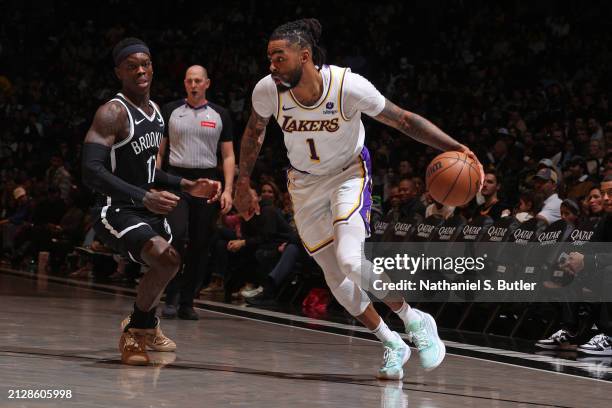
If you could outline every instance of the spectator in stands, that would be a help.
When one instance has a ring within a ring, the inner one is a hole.
[[[215,233],[211,240],[211,247],[213,256],[211,257],[212,265],[210,282],[206,288],[202,289],[201,294],[206,295],[224,290],[224,280],[225,272],[229,265],[228,253],[227,248],[229,241],[242,238],[241,225],[242,220],[238,215],[234,213],[221,215],[220,225],[217,226]]]
[[[508,152],[508,148],[507,143],[503,140],[497,139],[489,151],[486,156],[487,160],[487,167],[495,168],[497,172],[503,173],[507,170]],[[508,129],[502,128],[497,131],[500,136],[505,136],[509,134]]]
[[[59,225],[61,220],[67,209],[66,204],[60,195],[60,190],[54,186],[50,186],[47,191],[47,196],[42,198],[34,207],[31,220],[34,225],[22,234],[16,256],[37,259],[39,251],[50,251],[52,239],[56,236],[59,231]]]
[[[606,153],[603,146],[603,141],[600,139],[592,139],[589,143],[589,152],[586,164],[589,174],[597,176],[600,176],[603,172],[604,156],[605,158]]]
[[[68,200],[68,199],[72,185],[72,178],[70,174],[64,166],[63,158],[58,154],[54,154],[51,158],[49,167],[46,173],[46,180],[49,186],[52,186],[56,188],[60,191],[60,197],[64,200]]]
[[[593,187],[589,192],[586,198],[587,208],[589,217],[593,218],[594,217],[600,217],[604,214],[603,205],[603,197],[601,191],[599,187]]]
[[[549,225],[561,218],[560,213],[560,208],[561,200],[556,192],[557,188],[558,177],[556,172],[549,168],[541,168],[536,174],[533,179],[534,188],[535,192],[539,195],[543,201],[543,205],[542,210],[535,216]]]
[[[397,222],[400,216],[400,207],[401,203],[399,191],[399,186],[392,186],[389,190],[389,195],[388,199],[385,203],[384,208],[386,209],[386,213],[383,219],[393,222]]]
[[[582,353],[590,355],[605,356],[612,356],[612,302],[598,304],[596,308],[598,313],[597,326],[601,332],[593,337],[586,343],[578,346],[577,350]],[[603,252],[597,251],[594,253],[571,252],[567,261],[564,266],[565,270],[574,275],[584,273],[595,274],[597,273],[608,274],[612,271],[612,254],[608,251]],[[603,195],[603,200],[605,215],[598,225],[594,235],[593,242],[612,242],[612,176],[608,176],[602,182],[600,188]],[[603,281],[595,283],[607,290],[607,287]],[[590,290],[596,290],[600,287],[591,287]],[[601,278],[608,282],[607,278]],[[603,296],[609,297],[609,293]]]
[[[3,255],[13,256],[14,244],[17,236],[27,228],[30,222],[32,212],[30,199],[27,194],[26,190],[23,187],[19,186],[13,190],[13,198],[15,202],[14,210],[9,214],[7,218],[0,220],[0,227],[2,231],[2,247]]]
[[[244,242],[255,248],[255,256],[259,267],[257,276],[253,277],[255,282],[262,283],[253,290],[242,291],[241,295],[246,298],[253,297],[261,293],[267,286],[268,292],[264,295],[268,298],[273,296],[279,285],[292,273],[299,254],[299,239],[296,233],[286,221],[280,208],[282,204],[279,189],[273,182],[267,182],[262,185],[258,192],[261,211],[259,215],[244,223],[244,233],[251,237]]]
[[[520,194],[519,202],[517,206],[514,211],[514,215],[516,219],[520,222],[524,222],[537,216],[540,211],[542,207],[542,202],[539,195],[533,192],[530,191]],[[507,210],[502,211],[502,217],[511,215],[511,211]]]
[[[608,176],[608,175],[612,175],[612,152],[608,152],[605,157],[602,165],[603,169],[602,177],[604,178]],[[609,145],[609,146],[608,150],[612,149],[612,140]]]
[[[77,189],[73,189],[66,204],[67,208],[60,220],[59,224],[51,226],[52,230],[52,238],[50,248],[50,259],[49,264],[53,271],[60,269],[67,254],[69,253],[84,240],[85,234],[85,213],[83,210],[83,204],[80,193]]]
[[[591,134],[591,140],[602,140],[603,138],[603,130],[598,120],[594,117],[590,117],[588,120],[588,125],[587,123],[588,130]]]
[[[578,220],[580,219],[581,213],[579,205],[573,200],[568,198],[568,199],[563,200],[560,206],[560,210],[561,218],[567,223],[571,225],[575,225]]]
[[[484,199],[484,203],[475,208],[471,218],[475,218],[479,216],[489,216],[496,222],[501,216],[503,211],[510,208],[507,204],[503,203],[498,197],[498,192],[502,183],[500,176],[493,172],[485,172],[485,176],[481,193]]]
[[[413,166],[412,165],[410,161],[406,159],[402,159],[399,163],[398,168],[398,177],[401,179],[408,178],[412,178],[414,174]]]
[[[589,176],[586,166],[586,161],[580,156],[574,156],[569,162],[567,168],[567,175],[565,179],[565,183],[567,187],[566,192],[566,197],[576,200],[582,200],[595,185],[595,183]]]
[[[432,216],[438,216],[444,219],[447,219],[454,215],[455,207],[451,206],[444,205],[436,201],[427,193],[428,197],[431,202],[427,207],[425,213],[425,218]]]
[[[237,298],[244,291],[251,291],[258,289],[259,294],[263,288],[259,288],[252,283],[258,278],[251,273],[246,277],[246,268],[251,272],[256,272],[252,265],[257,265],[254,254],[256,249],[256,242],[253,242],[252,228],[245,232],[245,224],[244,220],[240,219],[240,224],[234,229],[222,229],[221,237],[215,241],[215,249],[213,258],[215,265],[215,271],[212,276],[222,277],[226,291],[232,291],[232,297]],[[211,291],[211,287],[204,291]]]
[[[536,172],[544,168],[546,168],[554,170],[557,174],[557,177],[560,173],[561,175],[560,169],[555,163],[552,159],[546,158],[544,158],[539,161],[537,166],[536,168]]]
[[[429,204],[430,203],[427,196],[425,191],[426,187],[423,178],[419,177],[419,176],[411,177],[416,189],[416,194],[419,199],[420,200],[422,205],[426,208]]]
[[[262,292],[253,296],[245,296],[246,302],[251,305],[256,306],[268,306],[276,303],[275,299],[282,284],[288,280],[296,271],[296,264],[301,259],[306,262],[309,260],[303,248],[296,233],[293,230],[287,241],[282,243],[277,248],[278,254],[269,258],[274,259],[276,257],[277,261],[262,283]],[[258,257],[261,261],[266,262],[265,257],[263,260]]]
[[[577,154],[585,156],[589,154],[589,148],[590,136],[585,128],[579,128],[576,130]]]
[[[226,286],[237,287],[243,286],[236,294],[246,298],[255,296],[261,293],[264,288],[260,283],[266,280],[267,276],[276,264],[289,243],[297,244],[297,238],[295,233],[287,222],[281,210],[275,203],[280,204],[280,197],[277,186],[270,182],[262,184],[261,188],[253,189],[253,194],[257,194],[260,200],[260,214],[247,221],[242,220],[239,233],[226,239],[219,240],[216,245],[215,260],[217,264],[217,275],[222,275],[225,271],[234,270],[230,277],[224,276],[226,280]],[[293,254],[292,247],[286,258]],[[230,257],[230,252],[239,255]],[[280,273],[286,273],[286,269],[282,269]]]
[[[260,194],[261,200],[272,205],[276,208],[283,208],[283,202],[281,193],[277,185],[273,182],[269,181],[264,183],[261,185]]]
[[[414,181],[410,178],[405,178],[400,180],[398,187],[398,193],[400,201],[400,216],[406,218],[410,218],[417,214],[423,216],[425,212],[425,208],[421,202],[420,197],[417,196],[417,190]]]

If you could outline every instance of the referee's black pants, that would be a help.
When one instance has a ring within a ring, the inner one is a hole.
[[[192,306],[194,298],[201,286],[206,275],[206,267],[209,257],[210,244],[219,210],[219,203],[208,204],[206,199],[194,197],[187,193],[179,192],[180,199],[176,208],[167,216],[174,238],[172,244],[181,255],[183,262],[182,269],[168,285],[166,291],[167,303],[183,306]],[[180,168],[169,166],[168,172],[175,175],[192,180],[199,178],[219,179],[216,169],[190,169]]]

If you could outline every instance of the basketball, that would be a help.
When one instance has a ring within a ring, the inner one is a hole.
[[[478,190],[481,181],[480,174],[477,163],[464,153],[455,151],[449,151],[441,154],[434,158],[428,166],[426,172],[426,185],[429,192],[433,199],[438,202],[448,206],[460,206],[466,204],[474,197]]]

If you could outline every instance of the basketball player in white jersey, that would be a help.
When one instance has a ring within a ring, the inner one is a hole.
[[[403,110],[384,98],[370,82],[346,68],[324,65],[324,52],[318,45],[322,25],[315,19],[303,19],[282,25],[272,33],[267,49],[271,74],[259,81],[252,94],[252,112],[243,136],[240,157],[240,171],[236,187],[235,206],[247,220],[259,211],[257,200],[249,192],[250,176],[264,139],[265,130],[270,117],[274,117],[282,129],[292,169],[288,173],[288,187],[294,207],[296,224],[304,246],[322,268],[327,283],[338,302],[381,340],[384,347],[384,362],[377,375],[382,379],[403,379],[403,366],[410,356],[410,349],[396,332],[391,331],[375,310],[362,287],[373,280],[372,269],[366,265],[362,273],[362,246],[369,231],[369,220],[371,185],[371,170],[369,154],[364,145],[365,132],[361,119],[361,112],[415,139],[443,151],[464,151],[479,163],[472,152],[419,115]],[[430,315],[410,307],[407,303],[382,299],[405,323],[406,330],[419,352],[421,363],[425,369],[433,369],[441,363],[445,355],[445,347],[438,335],[435,322]]]

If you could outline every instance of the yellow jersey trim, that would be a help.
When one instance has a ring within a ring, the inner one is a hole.
[[[338,94],[338,102],[339,110],[341,117],[343,120],[348,122],[350,120],[344,115],[342,101],[343,86],[346,73],[348,69],[346,67],[343,72],[342,76],[339,93]]]

